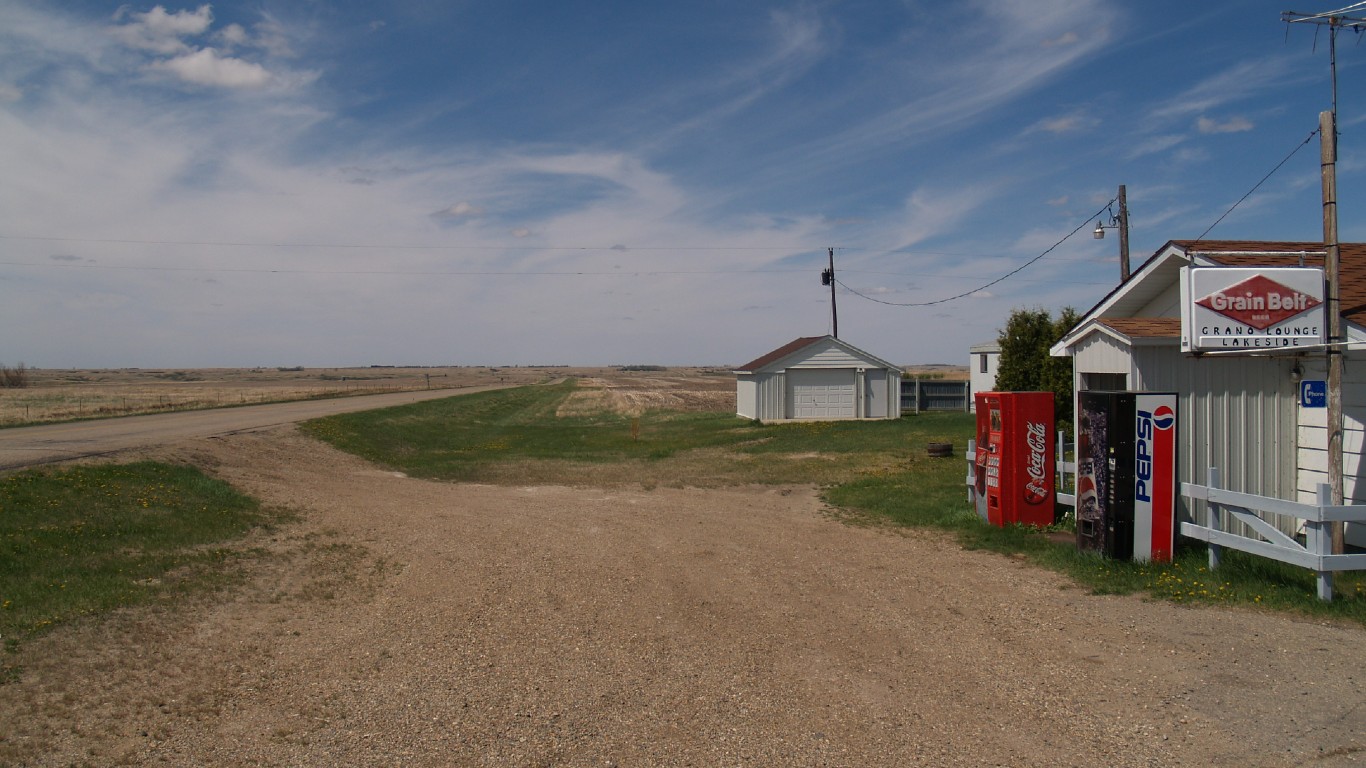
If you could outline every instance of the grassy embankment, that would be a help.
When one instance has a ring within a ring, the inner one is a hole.
[[[340,415],[306,424],[307,431],[346,450],[414,476],[455,481],[586,485],[627,484],[713,487],[742,484],[814,484],[822,487],[825,500],[839,509],[904,526],[937,529],[955,536],[961,545],[1012,554],[1066,574],[1088,589],[1105,594],[1142,593],[1179,603],[1247,604],[1366,623],[1366,583],[1359,574],[1338,574],[1338,596],[1328,605],[1316,600],[1312,572],[1229,551],[1218,573],[1207,571],[1204,545],[1186,541],[1171,564],[1116,562],[1077,552],[1074,546],[1023,528],[999,529],[982,524],[966,503],[964,448],[974,428],[967,414],[925,414],[888,422],[803,423],[763,425],[738,420],[732,414],[648,412],[639,419],[607,412],[569,418],[556,417],[557,408],[573,392],[573,382],[560,386],[504,390],[377,411]],[[955,458],[931,458],[925,453],[926,442],[952,441]]]
[[[141,461],[133,464],[34,470],[0,478],[0,631],[6,651],[14,651],[22,640],[77,617],[104,613],[124,606],[171,601],[231,584],[239,572],[232,567],[244,551],[233,543],[251,529],[280,520],[279,514],[263,511],[255,501],[193,468]],[[0,655],[0,681],[16,672]]]

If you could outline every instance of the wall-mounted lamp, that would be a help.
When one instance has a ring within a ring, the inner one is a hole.
[[[1297,359],[1290,372],[1292,381],[1297,383],[1300,382],[1303,376],[1303,372],[1300,365],[1300,363]]]

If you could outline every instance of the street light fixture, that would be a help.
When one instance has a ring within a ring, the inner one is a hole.
[[[1127,282],[1130,276],[1128,225],[1128,214],[1125,185],[1119,185],[1116,201],[1118,205],[1118,214],[1111,212],[1109,224],[1099,219],[1093,233],[1093,238],[1097,240],[1105,239],[1105,229],[1116,229],[1119,233],[1121,283]]]

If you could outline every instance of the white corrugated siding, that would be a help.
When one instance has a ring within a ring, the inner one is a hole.
[[[755,374],[757,387],[756,391],[758,419],[764,420],[786,419],[785,387],[785,375],[781,372]]]
[[[1075,359],[1078,371],[1084,371],[1088,373],[1112,373],[1129,374],[1133,369],[1128,347],[1117,340],[1103,333],[1096,332],[1091,334],[1076,345]],[[1085,368],[1081,367],[1084,360]]]
[[[752,419],[758,419],[758,385],[755,374],[741,373],[737,375],[737,416]]]
[[[851,354],[842,347],[832,344],[828,344],[823,347],[813,351],[809,354],[802,357],[798,363],[789,366],[789,368],[799,367],[803,369],[816,368],[853,368],[866,367],[872,364],[869,360]]]
[[[1179,480],[1205,484],[1210,466],[1219,468],[1223,488],[1288,500],[1296,500],[1297,386],[1290,375],[1294,360],[1268,357],[1224,356],[1186,357],[1174,346],[1135,346],[1133,389],[1178,392],[1181,439]],[[1294,517],[1271,520],[1285,533],[1294,534],[1300,524]],[[1203,503],[1185,512],[1202,525],[1208,521]],[[1247,535],[1240,524],[1228,529]]]

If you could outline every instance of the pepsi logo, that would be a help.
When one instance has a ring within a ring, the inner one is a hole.
[[[1162,405],[1155,409],[1152,419],[1154,426],[1159,430],[1167,430],[1172,428],[1175,422],[1175,415],[1173,410],[1170,406]]]

